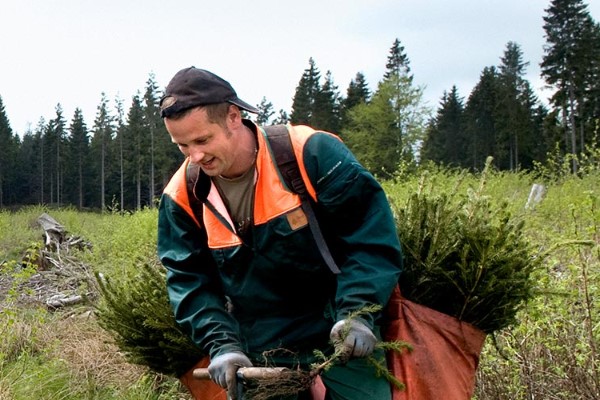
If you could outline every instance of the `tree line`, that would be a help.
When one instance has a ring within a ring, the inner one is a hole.
[[[477,83],[465,101],[454,85],[445,92],[434,115],[423,99],[424,88],[415,84],[408,56],[399,39],[395,39],[387,57],[385,72],[374,91],[370,89],[363,74],[358,71],[342,95],[329,70],[323,75],[311,57],[296,88],[290,112],[274,110],[273,105],[264,97],[258,106],[260,113],[253,118],[260,125],[283,123],[304,124],[339,134],[360,160],[371,172],[383,179],[391,178],[399,172],[428,163],[474,170],[482,168],[487,157],[492,155],[497,169],[514,171],[532,168],[537,163],[544,163],[550,152],[557,152],[572,159],[572,172],[577,173],[577,158],[596,146],[600,127],[600,25],[592,19],[583,0],[551,0],[544,16],[545,45],[543,59],[540,64],[542,77],[553,93],[548,106],[541,103],[525,77],[527,65],[518,43],[508,42],[498,65],[484,67]],[[48,121],[41,119],[36,127],[20,137],[13,133],[0,96],[0,207],[32,204],[71,205],[81,209],[132,210],[154,205],[163,188],[183,159],[176,146],[172,144],[159,115],[158,102],[162,93],[151,73],[143,93],[133,95],[126,115],[123,102],[117,98],[115,108],[109,107],[109,99],[103,93],[91,128],[83,119],[82,111],[77,108],[69,123],[58,103],[55,117]]]

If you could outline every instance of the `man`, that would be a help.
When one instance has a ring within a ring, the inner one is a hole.
[[[176,320],[210,357],[209,373],[213,381],[227,390],[231,399],[237,398],[236,370],[241,367],[270,365],[308,368],[315,359],[315,349],[331,355],[333,342],[348,358],[321,374],[328,398],[349,400],[390,399],[391,391],[388,381],[377,376],[366,358],[371,356],[384,361],[384,352],[374,347],[379,337],[380,313],[354,315],[369,305],[385,305],[398,280],[401,269],[401,251],[392,214],[384,191],[335,135],[302,126],[288,126],[296,156],[326,242],[341,273],[334,275],[325,263],[312,234],[298,196],[287,189],[280,176],[263,129],[242,117],[242,110],[257,113],[257,109],[239,99],[229,83],[211,72],[193,67],[181,70],[172,78],[160,103],[161,115],[172,140],[186,156],[186,160],[165,189],[159,209],[158,254],[167,271],[168,291]],[[192,210],[194,201],[202,203],[202,217],[196,218]],[[190,178],[194,181],[192,198],[188,197],[187,183]]]

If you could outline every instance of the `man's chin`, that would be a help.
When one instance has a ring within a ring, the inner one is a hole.
[[[219,171],[217,169],[211,168],[205,168],[201,166],[201,169],[205,175],[212,177],[218,176],[219,175]]]
[[[200,163],[199,166],[202,171],[207,175],[212,177],[213,176],[217,176],[222,173],[221,172],[220,168],[218,168],[217,164],[213,162],[206,164]]]

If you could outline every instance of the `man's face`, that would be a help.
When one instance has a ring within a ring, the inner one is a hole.
[[[166,118],[164,120],[166,128],[170,135],[173,143],[177,144],[181,152],[193,163],[198,165],[209,176],[227,175],[235,163],[239,150],[238,142],[228,127],[230,114],[223,125],[210,122],[205,109],[197,107],[182,118],[174,120]]]

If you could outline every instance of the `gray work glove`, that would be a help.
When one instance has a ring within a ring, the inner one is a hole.
[[[352,357],[366,357],[372,354],[377,342],[377,339],[370,329],[361,322],[354,319],[345,319],[337,322],[333,327],[330,333],[330,338],[337,351],[341,351],[342,359],[346,360]]]
[[[237,370],[241,367],[251,367],[252,363],[244,353],[235,351],[235,352],[224,353],[212,359],[208,367],[208,372],[211,380],[223,388],[227,390],[229,398],[232,400],[237,400]]]

